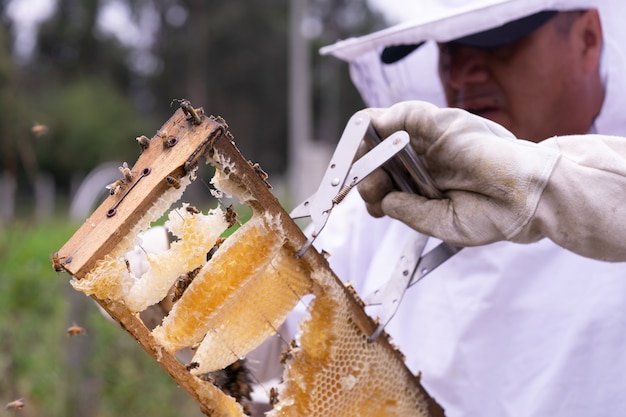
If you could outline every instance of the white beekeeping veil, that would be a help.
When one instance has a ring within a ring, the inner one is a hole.
[[[604,46],[601,64],[601,75],[607,92],[601,113],[594,123],[594,131],[605,134],[626,135],[626,23],[626,1],[620,0],[401,0],[394,0],[387,4],[394,3],[403,8],[407,20],[392,27],[362,37],[343,40],[321,49],[321,54],[329,54],[349,62],[352,79],[367,105],[373,107],[386,107],[399,101],[415,99],[429,101],[440,106],[446,106],[444,95],[437,73],[437,52],[436,42],[446,42],[496,28],[507,23],[547,10],[572,10],[594,8],[599,10],[603,29]],[[381,56],[385,48],[400,45],[413,45],[406,56],[392,63],[383,63]],[[422,43],[417,49],[411,49]]]

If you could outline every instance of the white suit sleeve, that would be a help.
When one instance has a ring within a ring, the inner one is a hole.
[[[610,136],[590,135],[555,137],[542,142],[539,146],[553,148],[561,155],[540,198],[535,214],[526,228],[512,240],[521,242],[534,240],[542,236],[548,237],[556,243],[581,255],[608,261],[626,261],[626,138]]]

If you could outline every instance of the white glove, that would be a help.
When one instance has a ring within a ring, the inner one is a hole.
[[[626,187],[626,139],[613,137],[575,136],[549,139],[539,144],[518,140],[500,125],[458,109],[440,109],[425,102],[402,102],[388,109],[368,109],[374,127],[382,138],[398,130],[406,130],[411,138],[411,145],[424,160],[428,170],[445,198],[437,200],[393,190],[392,182],[382,170],[378,170],[359,184],[359,190],[373,216],[387,215],[402,221],[416,230],[458,246],[477,246],[503,240],[530,242],[546,237],[567,248],[583,255],[606,260],[626,260],[626,244],[622,244],[626,231],[626,205],[622,203]],[[601,189],[601,184],[607,184],[608,192]]]

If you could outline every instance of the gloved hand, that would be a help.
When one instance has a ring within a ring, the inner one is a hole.
[[[394,191],[392,181],[382,170],[378,170],[360,183],[358,189],[374,216],[388,215],[425,234],[437,237],[451,244],[461,246],[477,246],[503,240],[530,242],[546,237],[567,248],[583,255],[608,260],[626,260],[625,227],[619,239],[607,239],[606,235],[615,236],[615,223],[626,226],[626,205],[621,203],[626,189],[626,139],[610,137],[575,136],[550,139],[538,144],[516,139],[510,132],[497,124],[458,109],[440,109],[425,102],[402,102],[388,109],[367,109],[375,129],[382,138],[398,130],[407,130],[411,139],[410,144],[423,159],[438,188],[445,196],[441,199],[428,199],[416,194]],[[622,217],[597,219],[606,210],[621,212]],[[599,182],[610,183],[612,196],[599,191]],[[590,151],[595,157],[587,157]]]

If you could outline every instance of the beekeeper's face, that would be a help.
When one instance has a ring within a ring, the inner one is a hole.
[[[605,95],[599,73],[599,67],[602,45],[602,33],[599,15],[595,9],[584,12],[568,12],[560,13],[546,23],[517,42],[496,48],[480,49],[452,43],[440,44],[439,72],[449,106],[459,107],[502,124],[520,138],[537,142],[555,135],[587,133],[600,110]]]

